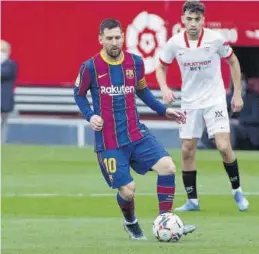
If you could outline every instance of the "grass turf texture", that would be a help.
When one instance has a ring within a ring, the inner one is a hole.
[[[201,212],[177,213],[184,222],[194,224],[199,228],[196,232],[182,239],[177,243],[157,243],[152,234],[152,223],[157,214],[156,181],[156,174],[151,172],[144,176],[133,175],[137,185],[135,204],[137,217],[149,241],[131,241],[122,228],[122,217],[115,198],[115,191],[108,189],[97,164],[96,157],[92,149],[82,149],[70,147],[30,146],[18,146],[10,145],[2,147],[2,254],[9,254],[126,254],[167,254],[171,253],[206,254],[232,254],[237,253],[248,254],[257,253],[259,246],[258,236],[259,228],[259,191],[258,184],[259,174],[258,167],[259,163],[258,152],[237,152],[241,174],[241,180],[245,192],[249,192],[250,211],[242,213],[238,211],[230,191],[230,186],[220,158],[216,151],[198,151],[197,157],[198,175],[198,189],[201,194],[200,198]],[[177,166],[177,189],[175,199],[175,206],[182,205],[185,200],[181,177],[180,162],[181,155],[179,151],[170,151]]]

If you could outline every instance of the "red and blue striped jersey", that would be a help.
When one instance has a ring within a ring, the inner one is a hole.
[[[93,103],[93,111],[88,112],[85,114],[88,121],[93,114],[101,116],[104,121],[103,129],[100,131],[95,131],[95,150],[99,151],[121,147],[140,139],[148,132],[147,128],[139,122],[139,115],[137,111],[135,95],[137,90],[142,90],[146,88],[144,65],[143,60],[138,56],[127,52],[123,52],[123,56],[119,62],[108,62],[101,50],[101,52],[82,64],[78,78],[76,82],[77,94],[79,96],[86,96],[87,92],[90,90]]]

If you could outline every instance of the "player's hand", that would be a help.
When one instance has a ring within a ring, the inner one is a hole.
[[[103,120],[99,115],[93,115],[90,119],[90,123],[93,130],[96,131],[100,131],[102,130],[104,121]]]
[[[163,102],[167,105],[173,104],[172,103],[174,100],[175,102],[176,97],[174,93],[166,86],[166,87],[162,89],[163,98]]]
[[[167,108],[166,112],[166,116],[167,118],[175,121],[180,124],[184,124],[186,121],[186,114],[180,110],[175,110],[171,108]]]
[[[242,110],[243,106],[243,100],[241,94],[242,93],[234,93],[231,101],[231,108],[233,112],[240,112]]]

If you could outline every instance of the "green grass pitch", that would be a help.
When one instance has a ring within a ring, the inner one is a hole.
[[[151,172],[144,176],[140,176],[133,174],[137,184],[136,199],[136,214],[149,241],[131,241],[122,228],[122,218],[115,197],[115,191],[109,189],[104,180],[99,169],[94,152],[89,148],[82,149],[71,147],[33,146],[21,146],[7,145],[2,147],[2,254],[9,254],[170,254],[251,254],[258,253],[259,243],[259,152],[238,152],[241,177],[241,182],[250,202],[250,211],[242,213],[238,211],[230,191],[230,186],[219,155],[216,151],[198,151],[197,158],[198,172],[198,189],[201,194],[200,198],[201,212],[184,213],[178,214],[185,223],[195,224],[198,228],[196,232],[183,238],[177,243],[158,243],[152,235],[152,223],[157,214],[156,181],[156,174]],[[181,156],[180,151],[170,151],[177,166],[177,189],[175,199],[175,206],[181,205],[185,199],[181,176],[180,160]]]

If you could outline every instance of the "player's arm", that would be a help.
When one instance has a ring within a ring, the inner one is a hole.
[[[184,123],[185,121],[185,114],[178,110],[173,110],[172,108],[168,108],[163,104],[155,98],[155,97],[151,91],[147,86],[145,78],[144,64],[141,58],[141,69],[140,74],[141,72],[136,88],[136,95],[149,107],[160,115],[164,116],[179,123]]]
[[[168,88],[166,78],[167,71],[168,67],[167,64],[163,63],[162,64],[160,60],[160,64],[159,62],[157,69],[156,67],[156,78],[162,91]]]
[[[75,83],[74,91],[74,95],[75,101],[81,112],[87,121],[89,121],[93,130],[97,131],[101,131],[103,127],[103,120],[100,116],[95,114],[91,108],[88,99],[86,98],[87,92],[90,88],[91,84],[91,77],[90,72],[86,65],[87,64],[83,64],[80,69],[80,70],[79,74]]]
[[[175,52],[174,45],[172,39],[170,39],[166,44],[165,48],[162,51],[160,57],[160,62],[156,70],[156,78],[163,94],[163,99],[166,104],[170,104],[175,100],[175,96],[173,92],[170,89],[167,84],[166,77],[168,67],[172,62],[175,56]]]
[[[242,91],[241,78],[241,74],[240,65],[238,60],[232,49],[226,41],[222,38],[219,41],[219,45],[218,52],[221,57],[224,58],[229,61],[231,74],[234,90],[233,96],[231,102],[232,112],[240,112],[243,106]]]
[[[158,114],[164,116],[166,113],[167,107],[163,104],[157,100],[146,84],[145,79],[144,79],[140,82],[144,82],[141,84],[142,83],[138,83],[138,85],[136,88],[136,95],[150,108]]]
[[[165,115],[167,107],[157,100],[148,87],[145,79],[145,68],[143,60],[140,57],[139,60],[139,64],[138,66],[140,70],[139,72],[139,76],[137,77],[136,94],[147,106],[156,112],[160,115]]]
[[[241,71],[239,62],[235,54],[234,53],[229,57],[228,61],[230,65],[231,75],[233,83],[234,91],[233,96],[231,102],[231,107],[233,112],[239,112],[242,110],[243,106],[242,92],[241,77]]]
[[[138,85],[136,92],[137,96],[149,107],[160,115],[165,116],[169,119],[176,121],[178,123],[185,123],[186,119],[186,118],[185,114],[181,111],[179,110],[175,110],[171,108],[168,108],[163,104],[157,100],[145,83],[145,85],[141,84],[143,85]]]
[[[86,97],[87,92],[90,88],[91,80],[90,73],[87,67],[86,68],[86,64],[82,64],[77,78],[75,83],[74,92],[74,97],[75,101],[81,112],[87,121],[90,121],[91,118],[94,114],[93,110],[91,108],[88,100]]]
[[[241,95],[242,90],[241,79],[241,71],[239,61],[235,54],[233,53],[228,59],[228,61],[230,65],[231,75],[233,83],[234,91],[234,93],[239,93]]]

